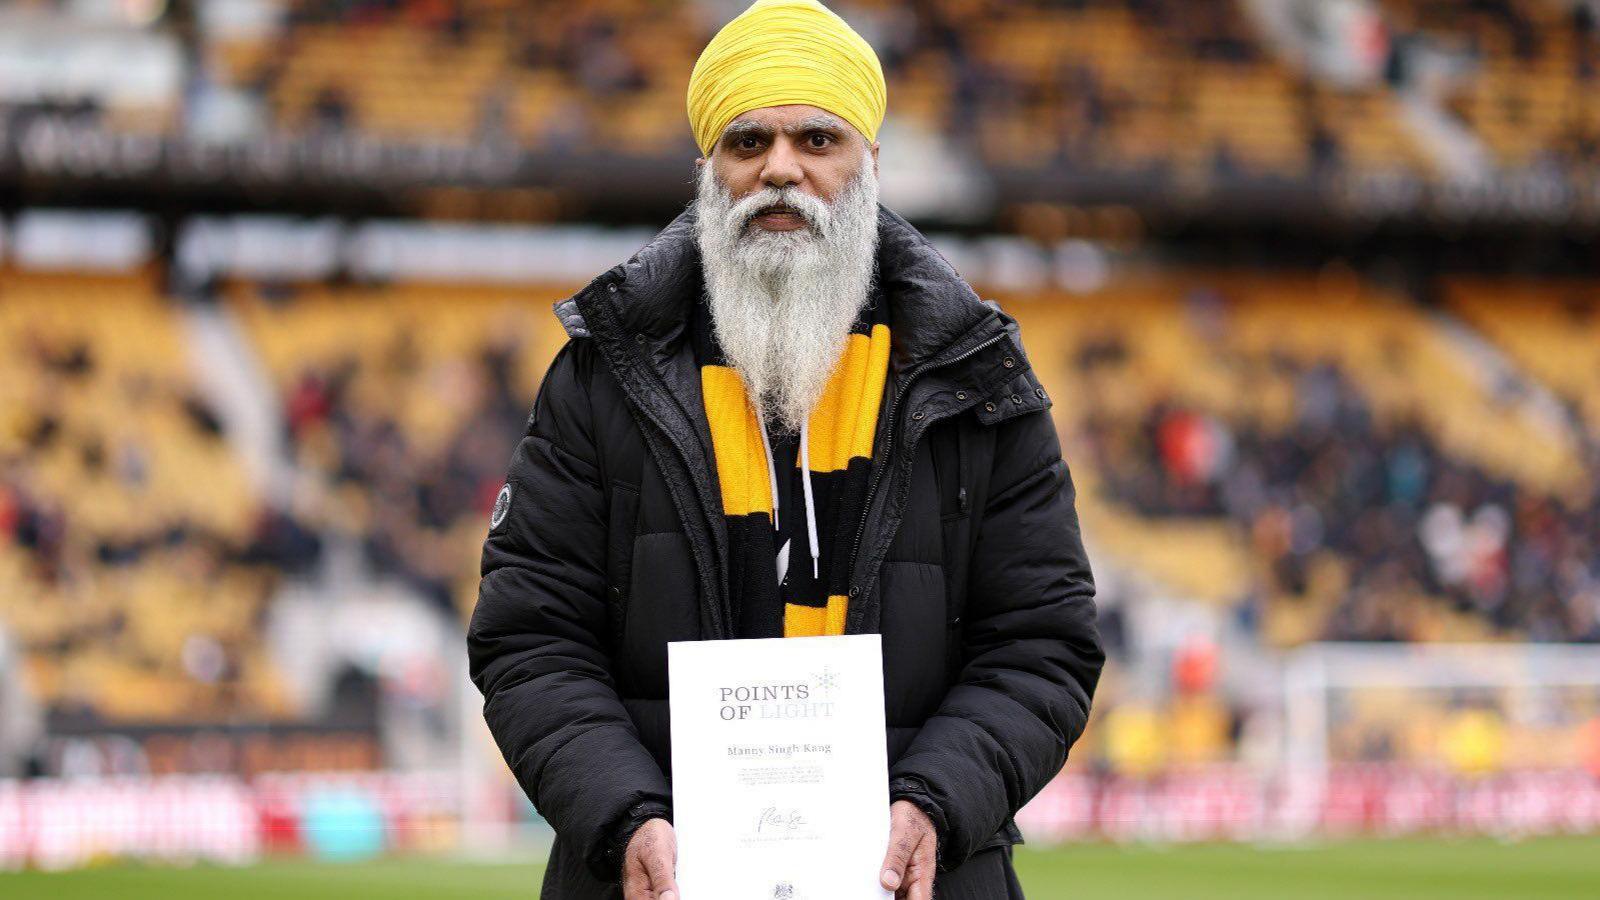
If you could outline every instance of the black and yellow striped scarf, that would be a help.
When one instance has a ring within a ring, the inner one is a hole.
[[[797,451],[793,470],[776,472],[776,478],[790,477],[790,503],[778,505],[780,535],[773,527],[773,480],[768,469],[767,441],[741,379],[716,344],[707,303],[702,296],[693,314],[694,351],[700,368],[705,411],[708,418],[728,535],[730,600],[743,637],[794,637],[844,634],[848,609],[849,558],[864,503],[877,422],[888,367],[890,340],[887,306],[874,293],[852,326],[846,347],[806,425],[806,444],[810,473],[810,501],[818,550],[817,571],[813,572],[804,496],[806,488],[801,456]],[[777,550],[786,535],[790,540],[788,576],[780,585],[775,566]]]

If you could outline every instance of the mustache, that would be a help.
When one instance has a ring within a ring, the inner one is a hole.
[[[737,201],[728,212],[728,219],[742,233],[757,216],[774,211],[792,212],[801,216],[813,232],[825,235],[831,224],[832,218],[830,209],[825,202],[802,192],[798,188],[788,187],[780,189],[769,186],[758,190]]]

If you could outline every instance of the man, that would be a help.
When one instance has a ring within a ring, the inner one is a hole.
[[[688,111],[702,153],[696,201],[643,249],[555,308],[570,337],[546,374],[492,517],[469,639],[472,675],[485,697],[485,717],[519,783],[556,831],[543,896],[676,900],[665,645],[670,641],[877,632],[883,639],[892,832],[881,881],[902,898],[1020,898],[1011,862],[1015,812],[1057,773],[1084,727],[1103,658],[1094,623],[1093,587],[1047,397],[1024,356],[1013,319],[979,299],[917,231],[877,203],[877,131],[886,109],[883,75],[870,46],[815,0],[760,0],[712,39],[691,75]]]

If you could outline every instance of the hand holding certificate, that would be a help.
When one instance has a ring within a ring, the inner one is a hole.
[[[682,642],[668,644],[675,830],[678,843],[678,883],[687,900],[880,900],[890,896],[878,882],[890,830],[880,638],[876,634],[834,637]]]

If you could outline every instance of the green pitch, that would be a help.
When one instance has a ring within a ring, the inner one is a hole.
[[[1450,898],[1593,898],[1600,895],[1600,838],[1545,838],[1510,844],[1481,839],[1372,841],[1267,848],[1242,845],[1148,847],[1078,846],[1050,851],[1018,848],[1018,868],[1030,899],[1098,897],[1139,900],[1147,898],[1339,898]],[[533,865],[492,865],[412,859],[345,865],[278,861],[241,869],[205,867],[182,869],[117,866],[57,874],[0,874],[0,898],[151,900],[222,897],[231,900],[419,900],[529,898],[537,895],[540,868]]]

